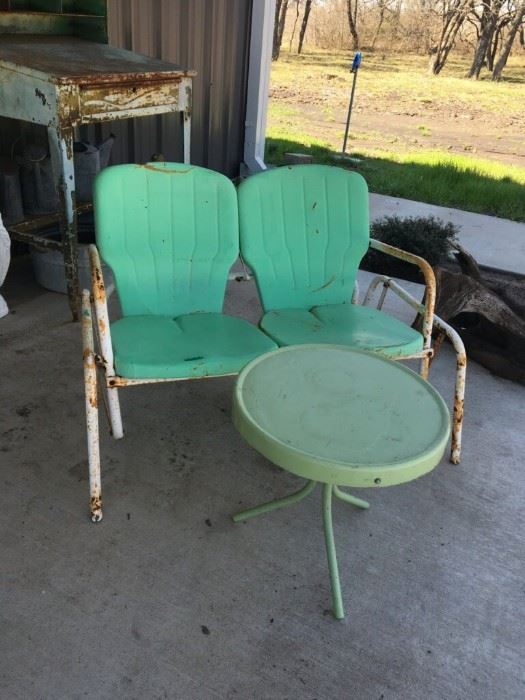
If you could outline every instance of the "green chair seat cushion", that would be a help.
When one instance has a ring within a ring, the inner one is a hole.
[[[372,307],[349,304],[339,304],[314,307],[311,311],[300,309],[286,309],[270,311],[261,318],[260,328],[281,346],[309,343],[325,343],[347,345],[361,349],[378,352],[388,357],[394,358],[419,352],[423,349],[423,336],[408,325],[389,315]]]
[[[186,378],[235,374],[252,359],[275,348],[274,342],[246,320],[217,313],[196,313],[176,317],[156,316],[127,316],[111,324],[111,333],[117,374],[127,378]]]
[[[275,464],[297,475],[320,482],[357,487],[387,486],[405,482],[429,472],[442,458],[450,432],[449,412],[442,398],[430,384],[404,365],[375,354],[347,347],[321,344],[286,347],[257,358],[243,369],[236,382],[233,405],[233,423],[248,443]]]

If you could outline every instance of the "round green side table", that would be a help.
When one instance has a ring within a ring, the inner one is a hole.
[[[324,485],[322,503],[326,549],[332,589],[333,611],[336,618],[342,619],[344,615],[332,522],[332,495],[361,508],[369,508],[369,503],[345,492],[340,487],[383,487],[410,481],[432,470],[441,460],[450,435],[449,412],[442,398],[430,384],[405,366],[377,355],[343,346],[323,344],[290,346],[263,355],[248,364],[238,376],[234,392],[233,409],[233,424],[249,444],[276,465],[309,481],[297,493],[243,511],[232,517],[237,522],[297,502],[312,492],[318,482]]]

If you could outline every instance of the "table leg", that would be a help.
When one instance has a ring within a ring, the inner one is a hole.
[[[282,507],[292,504],[301,500],[311,493],[314,489],[317,482],[313,481],[307,481],[307,483],[297,492],[288,496],[270,501],[260,505],[240,512],[232,516],[233,521],[237,522],[251,518],[260,514],[269,512]]]
[[[334,485],[333,492],[336,497],[357,507],[364,509],[368,509],[370,505],[367,501],[356,497],[343,491],[336,485]]]
[[[344,619],[344,609],[342,599],[338,568],[337,557],[333,533],[332,512],[332,493],[334,489],[333,484],[323,484],[323,491],[322,508],[326,550],[332,590],[333,612],[336,619]]]
[[[48,127],[48,136],[55,186],[59,197],[60,217],[60,229],[69,304],[74,321],[78,320],[79,303],[78,258],[75,201],[75,184],[73,154],[73,128],[62,128]]]

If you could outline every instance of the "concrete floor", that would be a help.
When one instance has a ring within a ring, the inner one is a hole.
[[[369,491],[370,511],[361,512],[340,502],[335,509],[335,526],[347,619],[337,623],[328,612],[330,598],[318,494],[293,507],[235,526],[228,517],[241,507],[292,491],[298,480],[271,465],[244,443],[229,422],[232,378],[132,388],[120,392],[127,437],[113,442],[101,422],[105,519],[96,526],[89,521],[80,332],[70,321],[65,298],[36,288],[20,258],[12,265],[5,291],[12,313],[0,322],[0,578],[1,582],[0,699],[148,698],[207,699],[505,700],[525,697],[523,662],[524,636],[524,387],[493,377],[475,363],[469,367],[463,463],[455,467],[445,461],[429,475],[404,486]],[[259,309],[252,285],[234,283],[227,307],[254,320]],[[449,400],[454,376],[453,357],[446,348],[433,366],[432,380]]]

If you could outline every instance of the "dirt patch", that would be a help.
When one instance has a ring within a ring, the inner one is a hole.
[[[379,102],[357,92],[350,130],[350,149],[356,151],[360,148],[388,150],[413,149],[437,149],[464,155],[472,154],[478,157],[518,166],[525,167],[525,137],[522,126],[515,118],[502,116],[497,119],[488,119],[486,114],[481,110],[462,111],[459,103],[449,102],[442,106],[432,101],[425,103],[416,100],[410,107],[405,104],[396,105],[395,96]],[[336,148],[340,148],[345,125],[348,95],[320,93],[313,90],[302,91],[297,88],[278,86],[271,90],[270,98],[274,103],[287,106],[297,114],[293,116],[295,127],[312,137],[325,140]],[[270,125],[279,125],[280,117],[273,117],[270,109]]]

